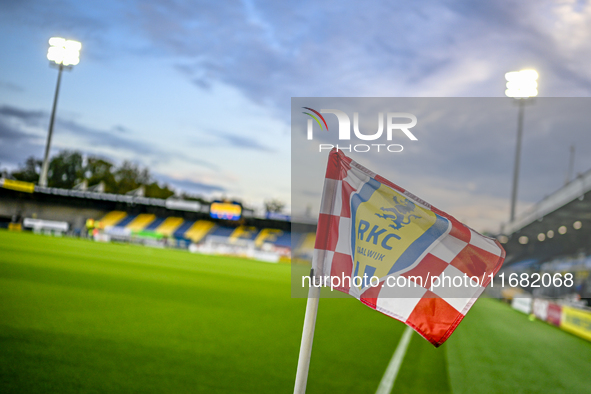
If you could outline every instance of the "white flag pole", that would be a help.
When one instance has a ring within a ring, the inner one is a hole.
[[[320,283],[316,286],[316,282],[315,269],[322,275],[324,271],[323,266],[325,256],[319,257],[314,253],[310,275],[311,281],[309,289],[299,356],[294,390],[294,394],[305,394],[307,383],[312,346],[318,307],[321,289]],[[333,212],[336,198],[336,189],[333,184],[329,182],[325,179],[322,196],[320,212]],[[339,161],[340,159],[338,152],[333,149],[329,155],[336,154]],[[329,232],[329,227],[326,231]]]
[[[305,394],[310,361],[313,340],[321,287],[314,287],[315,283],[311,283],[309,290],[306,309],[298,363],[294,390],[294,394]],[[312,270],[311,276],[311,281],[316,281]]]

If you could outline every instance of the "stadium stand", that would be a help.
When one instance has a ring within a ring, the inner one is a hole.
[[[144,230],[149,231],[154,231],[161,226],[161,225],[165,220],[164,218],[156,217],[148,226],[144,228]]]
[[[316,237],[315,238],[315,233],[307,233],[302,237],[300,245],[298,245],[300,249],[305,250],[309,250],[313,251]]]
[[[126,215],[123,219],[117,222],[114,226],[115,227],[119,227],[123,228],[127,227],[127,225],[134,221],[136,217],[136,215]]]
[[[519,278],[525,273],[527,278],[540,277],[535,286],[529,281],[520,281],[518,287],[503,290],[499,288],[487,289],[492,296],[496,292],[501,292],[500,296],[510,301],[515,309],[529,314],[581,337],[591,341],[591,169],[550,195],[512,222],[505,224],[502,233],[497,238],[503,243],[507,253],[505,265],[499,274],[504,273],[507,277],[512,274]],[[567,287],[563,284],[567,274],[573,279]]]
[[[0,225],[14,230],[31,229],[22,225],[24,218],[30,218],[68,223],[67,235],[90,237],[102,241],[133,242],[152,246],[189,248],[190,245],[201,245],[207,243],[215,249],[236,250],[243,255],[244,250],[249,249],[248,256],[269,261],[275,260],[272,254],[286,258],[291,256],[292,245],[297,245],[299,258],[310,259],[313,251],[315,223],[306,223],[294,233],[290,216],[279,214],[268,214],[256,218],[253,211],[242,206],[242,217],[238,220],[215,219],[210,216],[208,203],[171,198],[166,200],[130,195],[118,195],[100,192],[40,187],[31,184],[28,188],[14,188],[9,182],[0,184]]]
[[[272,251],[284,257],[290,255],[293,239],[298,244],[302,243],[303,238],[307,240],[306,246],[313,251],[314,234],[294,235],[289,231],[275,228],[262,228],[250,225],[239,225],[235,227],[224,225],[223,221],[215,222],[211,220],[185,220],[177,216],[165,217],[158,217],[153,214],[127,214],[121,211],[113,211],[107,213],[99,222],[108,223],[109,227],[106,232],[112,236],[114,240],[132,242],[141,241],[146,244],[146,238],[159,240],[166,238],[181,240],[196,244],[204,242],[208,237],[216,242],[208,242],[208,251],[213,252],[217,249],[226,251],[237,250],[240,255],[245,255],[244,249]],[[224,248],[228,245],[232,245],[233,249]],[[235,247],[242,244],[242,249]]]
[[[184,235],[195,223],[196,225],[196,221],[185,220],[174,232],[172,236],[176,238],[185,238]]]
[[[576,254],[580,253],[591,254],[591,193],[591,169],[557,191],[548,196],[529,210],[518,217],[515,221],[507,223],[503,226],[499,239],[507,251],[506,265],[533,258],[546,260],[555,256]]]
[[[205,220],[199,220],[194,223],[183,235],[183,237],[189,239],[194,242],[197,243],[201,241],[215,226],[215,223]]]
[[[165,236],[170,236],[183,224],[183,219],[179,217],[168,217],[163,220],[159,226],[154,229],[155,231],[164,235]]]
[[[232,233],[229,238],[230,242],[233,242],[239,239],[252,240],[254,239],[258,230],[256,227],[250,226],[238,226]]]
[[[157,217],[153,214],[139,214],[128,224],[125,226],[132,231],[138,231],[146,229],[156,218]]]
[[[273,229],[262,229],[257,235],[254,241],[256,247],[261,247],[265,242],[276,243],[279,238],[284,235],[281,230]]]
[[[127,215],[127,213],[122,211],[111,211],[101,219],[100,220],[102,226],[105,227],[115,226],[115,225],[123,220]]]
[[[229,227],[223,226],[216,226],[208,235],[214,236],[217,237],[230,238],[232,234],[234,231],[234,229]]]

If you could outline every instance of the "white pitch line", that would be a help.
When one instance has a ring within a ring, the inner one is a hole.
[[[389,394],[392,390],[393,386],[409,344],[413,330],[413,329],[407,326],[398,345],[379,385],[376,394]]]

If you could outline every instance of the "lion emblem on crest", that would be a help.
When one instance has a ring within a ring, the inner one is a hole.
[[[413,213],[415,209],[415,204],[411,201],[407,199],[403,202],[398,199],[398,195],[393,197],[394,205],[395,206],[386,208],[384,207],[380,208],[380,210],[385,213],[376,213],[375,215],[383,219],[388,220],[393,223],[388,226],[395,230],[399,230],[406,225],[410,224],[413,218],[419,219],[422,217]]]

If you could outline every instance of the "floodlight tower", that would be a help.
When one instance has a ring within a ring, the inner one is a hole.
[[[519,109],[518,116],[517,140],[512,188],[510,218],[510,222],[513,222],[515,218],[515,211],[517,195],[518,182],[521,150],[523,127],[524,106],[527,98],[538,96],[537,85],[538,73],[532,69],[516,71],[506,73],[505,77],[507,81],[505,94],[518,100]]]
[[[50,65],[58,67],[58,76],[51,115],[47,140],[46,144],[44,158],[39,183],[40,186],[47,187],[47,177],[49,162],[49,155],[54,123],[60,85],[62,72],[65,69],[70,69],[79,63],[79,54],[81,47],[81,42],[70,40],[58,37],[53,37],[49,39],[49,46],[47,57],[50,62]]]

